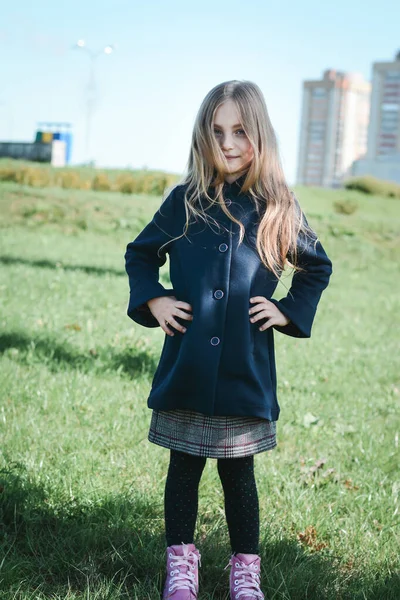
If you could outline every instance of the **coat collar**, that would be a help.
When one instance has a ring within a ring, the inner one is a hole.
[[[224,198],[237,199],[239,196],[243,198],[243,200],[247,197],[249,197],[248,193],[244,194],[245,195],[241,194],[241,189],[247,175],[247,172],[231,183],[225,182],[222,189],[223,194]],[[214,185],[211,185],[209,192],[214,199],[216,192]]]
[[[239,195],[240,193],[241,188],[246,178],[247,174],[248,173],[245,173],[233,182],[231,183],[225,182],[223,188],[223,192],[225,196],[225,194],[234,195]]]

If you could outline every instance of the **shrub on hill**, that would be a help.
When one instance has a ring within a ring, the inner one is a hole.
[[[378,195],[396,198],[400,198],[400,185],[392,181],[383,180],[370,176],[364,176],[360,177],[354,177],[345,181],[344,186],[347,189],[356,190],[367,194]]]
[[[35,187],[61,187],[67,189],[91,189],[97,191],[117,191],[127,194],[139,194],[162,195],[166,188],[170,187],[178,180],[178,176],[161,172],[144,170],[140,171],[120,171],[111,169],[99,171],[94,168],[54,168],[49,165],[42,165],[35,163],[29,163],[16,160],[8,160],[0,159],[0,181],[10,181]]]
[[[96,191],[109,191],[111,188],[111,184],[109,180],[107,175],[103,173],[100,173],[96,175],[92,181],[91,188]]]
[[[347,214],[347,215],[355,213],[358,208],[358,203],[352,200],[348,199],[344,199],[342,200],[338,200],[333,203],[334,208],[335,212],[339,213],[340,214]]]

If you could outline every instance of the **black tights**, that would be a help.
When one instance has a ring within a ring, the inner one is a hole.
[[[232,553],[240,553],[259,554],[259,507],[257,490],[254,474],[254,455],[238,458],[218,459],[217,466],[224,493],[225,512],[231,545]],[[206,457],[201,457],[170,449],[170,461],[165,489],[164,505],[167,546],[185,543],[193,543],[198,507],[198,489],[203,470],[206,463]]]

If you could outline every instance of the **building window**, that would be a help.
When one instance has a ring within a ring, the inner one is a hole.
[[[313,120],[311,119],[308,124],[308,127],[310,131],[313,130],[321,130],[325,129],[326,125],[326,123],[325,121],[317,120]]]
[[[381,106],[382,111],[387,112],[397,112],[399,109],[399,104],[395,103],[383,103]]]
[[[316,87],[312,89],[312,96],[315,97],[319,97],[326,96],[326,89],[321,87]]]
[[[388,70],[385,74],[385,79],[388,81],[399,81],[400,83],[400,71],[392,71]]]

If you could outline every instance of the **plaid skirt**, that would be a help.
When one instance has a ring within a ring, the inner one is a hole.
[[[164,447],[184,452],[189,454],[214,458],[234,458],[247,456],[273,449],[277,445],[276,438],[276,422],[256,417],[228,416],[209,416],[197,412],[181,409],[166,411],[157,410],[153,409],[148,436],[149,441]]]

